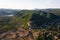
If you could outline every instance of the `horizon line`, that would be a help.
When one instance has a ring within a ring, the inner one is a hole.
[[[25,8],[27,9],[23,8],[24,9],[18,8],[0,8],[1,9],[13,9],[24,10],[31,10],[42,9],[60,9],[60,8],[37,8],[29,9]]]

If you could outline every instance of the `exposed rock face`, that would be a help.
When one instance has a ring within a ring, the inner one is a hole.
[[[14,31],[12,30],[12,31],[8,31],[1,34],[0,34],[0,40],[32,40],[31,35],[29,35],[29,30],[17,30],[17,31]],[[32,31],[33,34],[34,40],[37,38],[38,35],[38,32],[34,32]],[[29,35],[29,36],[28,35]]]

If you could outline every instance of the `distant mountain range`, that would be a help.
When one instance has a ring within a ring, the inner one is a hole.
[[[19,10],[7,9],[0,9],[0,16],[5,15],[13,15],[19,11]]]
[[[22,10],[17,9],[13,10],[15,9],[0,9],[0,16],[3,15],[13,15],[20,11]],[[60,9],[34,9],[37,10],[41,10],[47,12],[51,12],[57,14],[55,15],[60,15]]]

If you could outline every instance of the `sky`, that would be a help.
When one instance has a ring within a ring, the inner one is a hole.
[[[53,8],[60,8],[60,0],[0,0],[0,10],[1,8],[10,9],[37,9],[35,8],[40,9]]]

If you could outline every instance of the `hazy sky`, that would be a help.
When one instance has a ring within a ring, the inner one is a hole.
[[[33,9],[37,8],[41,9],[46,8],[60,8],[60,0],[0,0],[0,8],[5,8],[9,9],[7,8],[11,9],[9,8],[14,9]]]

